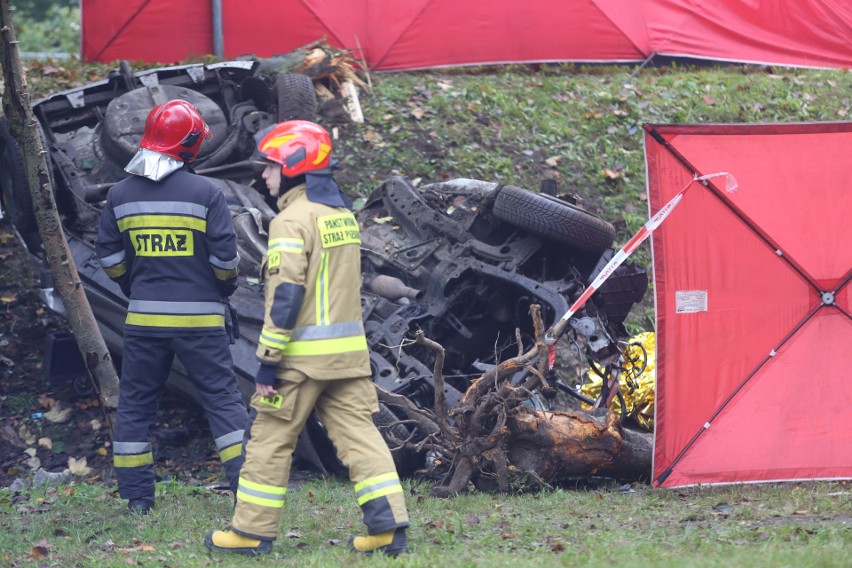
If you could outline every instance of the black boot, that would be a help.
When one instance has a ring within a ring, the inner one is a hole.
[[[142,498],[137,498],[128,500],[128,508],[133,514],[146,515],[154,508],[154,498],[144,497]]]

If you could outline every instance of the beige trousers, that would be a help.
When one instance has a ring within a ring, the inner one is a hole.
[[[369,535],[408,526],[408,516],[403,493],[389,449],[372,420],[372,415],[379,410],[375,387],[369,377],[337,380],[314,380],[295,370],[280,371],[275,385],[279,395],[272,400],[253,395],[250,406],[257,412],[250,427],[251,437],[246,446],[246,458],[240,474],[235,510],[231,526],[232,530],[249,537],[272,540],[277,536],[285,499],[293,453],[299,435],[312,410],[316,409],[319,419],[326,428],[340,459],[349,469],[350,479],[355,486],[356,496]]]

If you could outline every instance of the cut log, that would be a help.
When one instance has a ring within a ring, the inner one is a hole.
[[[618,416],[608,411],[598,416],[583,412],[534,412],[520,406],[506,422],[511,437],[508,446],[508,461],[521,472],[530,471],[549,484],[570,478],[590,476],[599,476],[623,478],[631,480],[647,480],[650,476],[651,434],[628,431],[620,426]]]

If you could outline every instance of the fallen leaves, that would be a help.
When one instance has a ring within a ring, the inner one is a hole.
[[[47,559],[49,556],[50,543],[45,539],[42,539],[38,544],[31,549],[30,555],[33,559],[40,560]]]
[[[92,474],[92,469],[88,467],[87,463],[87,459],[84,455],[84,457],[77,459],[73,457],[68,457],[68,469],[72,475],[84,476]]]
[[[51,408],[48,412],[44,413],[44,418],[49,421],[55,423],[63,423],[69,420],[73,409],[72,407],[63,408],[58,404]]]
[[[364,140],[368,142],[373,146],[377,148],[382,148],[387,144],[381,134],[375,130],[371,129],[366,131],[363,135]]]
[[[27,424],[21,424],[18,430],[18,435],[23,442],[30,446],[34,445],[36,442],[36,436],[30,432],[26,425]]]
[[[128,547],[119,547],[115,548],[115,551],[124,554],[136,552],[155,552],[156,548],[150,545],[146,544],[135,544],[134,546]]]

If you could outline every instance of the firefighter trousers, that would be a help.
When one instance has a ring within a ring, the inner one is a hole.
[[[350,477],[368,534],[376,534],[408,526],[408,516],[403,492],[390,451],[372,420],[372,415],[379,410],[375,388],[370,378],[327,380],[314,380],[296,370],[280,371],[275,384],[278,395],[271,400],[254,395],[251,401],[253,419],[250,424],[250,437],[245,449],[246,460],[241,471],[234,514],[231,525],[233,531],[244,536],[272,541],[277,537],[286,494],[293,453],[300,433],[312,411],[316,409],[319,419],[326,428],[341,461],[348,466]]]
[[[226,334],[212,334],[154,337],[131,334],[125,335],[121,377],[113,445],[113,459],[120,497],[127,499],[154,497],[154,463],[151,440],[151,430],[157,416],[159,399],[163,393],[175,354],[181,362],[198,392],[201,405],[205,411],[230,487],[235,491],[243,459],[242,446],[244,431],[247,421],[247,410],[237,386],[230,349]]]

